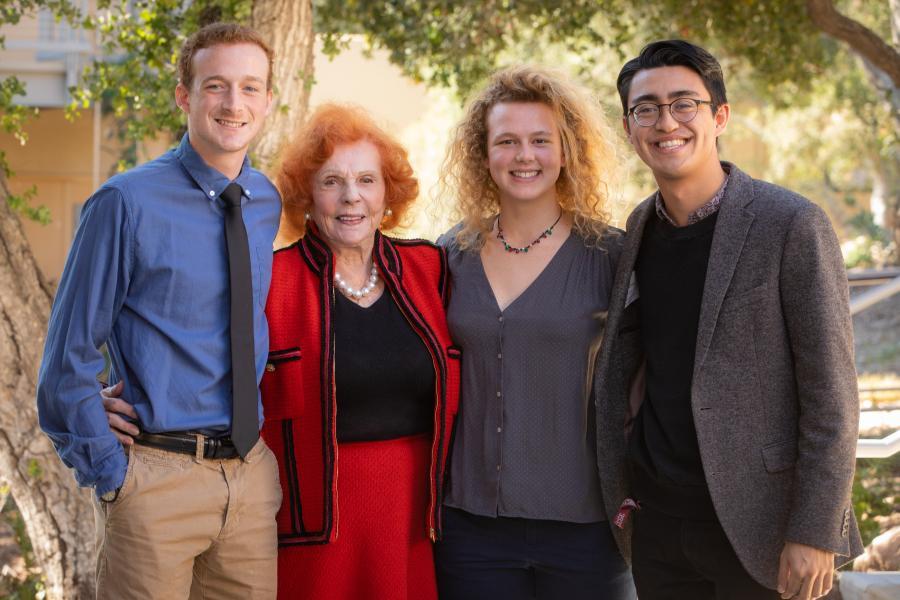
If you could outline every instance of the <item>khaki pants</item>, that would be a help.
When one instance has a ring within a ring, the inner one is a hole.
[[[117,499],[109,504],[95,499],[98,556],[97,565],[97,598],[110,600],[137,599],[274,599],[276,595],[277,541],[275,516],[281,502],[277,462],[271,451],[261,439],[243,460],[197,459],[191,456],[138,445],[130,446],[127,474]]]

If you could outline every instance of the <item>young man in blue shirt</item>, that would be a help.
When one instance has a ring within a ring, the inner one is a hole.
[[[281,500],[276,459],[257,434],[263,418],[258,389],[269,345],[264,307],[270,279],[272,244],[279,222],[280,202],[274,186],[248,163],[247,150],[272,106],[272,52],[255,31],[230,23],[204,27],[185,42],[180,56],[176,103],[187,114],[187,132],[178,147],[155,160],[109,180],[87,200],[54,303],[38,384],[39,422],[81,485],[95,488],[99,549],[97,571],[98,598],[275,598],[276,546],[275,515]],[[141,432],[125,452],[108,424],[96,378],[105,365],[100,349],[106,343],[111,360],[110,381],[121,383],[122,394],[132,405]]]

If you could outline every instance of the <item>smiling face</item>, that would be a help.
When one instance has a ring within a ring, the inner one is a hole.
[[[731,109],[724,103],[713,114],[711,105],[701,105],[695,117],[686,124],[672,118],[669,107],[662,108],[657,124],[647,127],[637,125],[632,117],[626,117],[624,123],[628,138],[642,160],[650,167],[658,181],[675,181],[698,177],[717,176],[721,171],[715,139],[725,130]],[[678,98],[686,97],[710,101],[710,96],[700,76],[691,69],[681,66],[667,66],[639,71],[632,80],[628,97],[629,109],[641,102],[669,103]]]
[[[556,183],[563,165],[562,145],[553,110],[545,104],[534,102],[521,103],[499,103],[492,107],[487,116],[487,164],[493,180],[498,188],[501,202],[515,202],[556,201]]]
[[[384,178],[382,174],[381,158],[378,148],[369,140],[361,140],[354,143],[337,146],[331,156],[314,175],[311,216],[323,238],[332,250],[337,252],[348,249],[370,249],[374,241],[375,232],[381,223],[386,206]]]
[[[190,90],[180,83],[176,88],[176,103],[188,116],[188,134],[192,146],[208,164],[231,178],[235,176],[234,169],[239,170],[251,142],[260,130],[271,105],[272,94],[267,89],[268,61],[266,54],[259,46],[249,43],[219,44],[197,51],[193,59],[193,79]]]

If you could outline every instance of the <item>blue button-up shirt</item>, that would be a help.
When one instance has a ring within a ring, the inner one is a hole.
[[[142,429],[151,432],[198,430],[210,434],[230,431],[232,396],[230,352],[230,297],[223,205],[219,195],[231,181],[203,161],[184,136],[179,147],[144,165],[110,179],[86,202],[53,306],[39,377],[37,397],[40,425],[53,442],[63,462],[74,469],[80,486],[94,486],[99,495],[121,486],[127,465],[122,447],[109,428],[96,381],[105,366],[100,347],[106,342],[111,360],[110,382],[124,381],[123,397],[134,405]],[[257,382],[261,379],[268,352],[268,333],[264,307],[271,277],[272,247],[280,216],[280,197],[272,184],[246,160],[235,182],[243,189],[242,212],[250,246],[252,278],[254,322]]]

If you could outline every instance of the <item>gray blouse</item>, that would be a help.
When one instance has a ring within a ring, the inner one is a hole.
[[[447,248],[451,277],[451,296],[447,318],[454,343],[462,349],[462,379],[460,407],[451,457],[450,482],[444,504],[479,515],[558,520],[572,522],[591,522],[605,519],[598,475],[594,408],[589,396],[594,359],[601,339],[622,238],[619,231],[612,229],[600,248],[587,246],[574,230],[533,283],[502,312],[499,308],[477,251],[461,251],[454,238],[456,228],[437,241]]]

